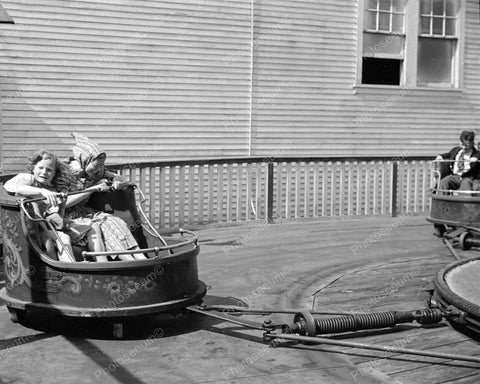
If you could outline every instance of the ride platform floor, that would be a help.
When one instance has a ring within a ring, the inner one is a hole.
[[[27,327],[11,322],[5,306],[0,306],[0,383],[120,383],[124,384],[163,383],[397,383],[480,383],[480,364],[435,358],[323,345],[318,346],[283,342],[272,348],[262,342],[262,332],[194,314],[131,319],[124,324],[125,339],[117,340],[112,337],[110,323],[100,320],[77,320],[44,316],[28,316]],[[455,260],[448,248],[432,234],[432,227],[423,216],[372,218],[294,222],[269,225],[254,222],[248,225],[207,227],[195,229],[200,239],[199,276],[209,287],[205,304],[240,304],[255,308],[358,312],[399,311],[425,308],[434,274],[443,266]],[[480,357],[480,348],[477,341],[455,330],[447,323],[425,327],[413,323],[390,328],[334,336],[341,340]],[[270,316],[274,322],[292,323],[293,315]],[[457,251],[460,257],[472,257],[480,255],[476,250]],[[257,316],[250,319],[264,321],[264,317]]]

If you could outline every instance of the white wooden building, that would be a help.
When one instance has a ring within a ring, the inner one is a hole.
[[[452,147],[462,129],[477,129],[480,103],[480,21],[478,0],[340,0],[172,0],[168,1],[102,0],[7,0],[0,3],[15,24],[0,24],[1,145],[0,164],[3,173],[21,170],[27,154],[40,147],[66,155],[73,143],[70,132],[78,131],[99,142],[108,151],[110,163],[220,157],[337,156],[405,156],[432,155]]]
[[[265,220],[354,215],[393,215],[428,212],[429,207],[428,188],[432,180],[427,160],[455,145],[461,130],[477,130],[480,101],[480,17],[478,0],[174,0],[166,1],[144,0],[4,0],[0,17],[0,91],[1,109],[0,176],[25,169],[25,158],[37,148],[51,149],[61,156],[69,154],[74,141],[70,134],[74,130],[95,140],[108,152],[108,164],[123,164],[120,172],[146,189],[151,219],[161,227],[224,221]]]

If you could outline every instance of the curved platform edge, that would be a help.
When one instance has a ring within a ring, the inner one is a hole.
[[[444,278],[449,271],[460,265],[480,260],[480,257],[469,259],[464,259],[456,261],[445,266],[438,271],[434,278],[434,296],[435,300],[443,310],[456,309],[466,313],[457,324],[461,326],[465,326],[480,335],[480,307],[464,298],[450,289]]]
[[[28,302],[16,299],[8,296],[6,288],[0,289],[0,300],[4,302],[8,308],[31,311],[38,311],[70,317],[107,317],[111,318],[132,316],[139,315],[144,315],[182,310],[188,306],[199,303],[206,294],[206,284],[199,280],[197,290],[189,296],[181,299],[147,305],[126,307],[100,308],[82,308],[70,306],[46,304],[42,303]]]

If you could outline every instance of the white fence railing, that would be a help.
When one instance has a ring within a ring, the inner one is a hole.
[[[433,181],[428,158],[406,158],[398,161],[387,158],[353,159],[345,158],[334,159],[316,158],[303,159],[297,158],[268,159],[255,158],[241,159],[217,159],[151,163],[121,164],[110,168],[119,172],[125,179],[136,183],[146,195],[145,210],[150,214],[150,220],[161,228],[224,222],[234,222],[254,220],[273,222],[284,219],[291,219],[348,216],[383,215],[395,216],[406,213],[423,213],[430,209],[428,191]]]

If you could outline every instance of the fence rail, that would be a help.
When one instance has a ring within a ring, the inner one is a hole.
[[[248,158],[169,161],[154,163],[132,163],[115,165],[109,168],[118,172],[127,180],[136,183],[146,195],[145,208],[154,224],[163,228],[213,223],[258,220],[273,222],[284,219],[377,215],[389,215],[394,216],[407,213],[423,213],[430,209],[428,190],[434,179],[429,167],[430,157],[408,157],[397,159],[379,157],[366,159],[342,158],[318,158]]]

